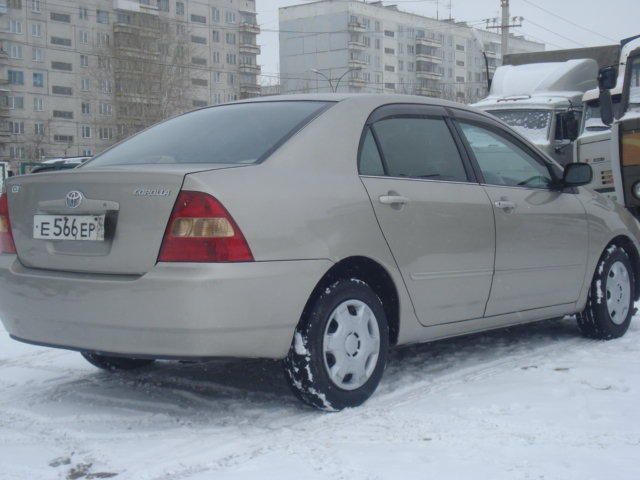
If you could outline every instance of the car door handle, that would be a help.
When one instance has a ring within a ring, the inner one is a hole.
[[[402,205],[407,203],[411,200],[407,197],[396,195],[383,195],[379,197],[380,203],[386,205]]]
[[[494,202],[495,207],[498,208],[507,212],[512,210],[516,208],[516,203],[511,201],[505,200],[500,200]]]

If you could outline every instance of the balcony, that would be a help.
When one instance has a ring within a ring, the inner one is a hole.
[[[257,44],[245,43],[240,43],[239,48],[239,52],[242,54],[248,54],[259,55],[261,51],[260,46],[256,45]]]
[[[240,23],[239,28],[240,32],[254,34],[256,35],[260,33],[260,26],[255,23],[244,21]]]
[[[256,84],[242,84],[241,82],[240,87],[240,92],[241,98],[250,98],[256,96],[260,96],[261,92],[260,86]]]
[[[442,78],[442,74],[434,71],[426,70],[417,70],[416,73],[416,77],[422,79],[434,80],[438,80]]]
[[[441,64],[443,60],[442,59],[441,57],[428,53],[417,53],[416,55],[416,59],[420,61],[423,61],[428,62],[434,64]]]
[[[348,24],[348,31],[351,32],[356,32],[360,33],[366,31],[366,26],[358,22],[350,21]]]
[[[355,59],[351,58],[353,59],[349,59],[348,66],[352,69],[359,69],[363,68],[367,66],[367,62],[365,60],[359,59]]]
[[[351,40],[348,43],[348,45],[349,49],[356,50],[364,50],[368,47],[367,46],[364,42]]]
[[[429,47],[439,48],[443,46],[441,42],[437,40],[424,37],[420,37],[415,39],[416,46],[417,45],[421,45]]]
[[[351,87],[358,88],[362,88],[366,86],[366,83],[364,79],[360,78],[350,78],[347,84]]]
[[[113,0],[113,6],[114,10],[118,10],[134,12],[139,13],[145,13],[154,15],[158,15],[159,10],[158,10],[157,6],[151,5],[146,5],[141,3],[137,1],[127,0]]]
[[[440,90],[433,86],[420,86],[416,88],[416,94],[419,95],[423,96],[439,98],[442,94],[441,90]]]
[[[250,74],[255,75],[259,75],[261,72],[261,66],[257,65],[249,64],[240,64],[239,67],[239,71],[242,73]]]

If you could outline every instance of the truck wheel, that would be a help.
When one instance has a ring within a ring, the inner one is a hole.
[[[577,315],[578,326],[584,335],[590,338],[607,340],[620,337],[626,333],[634,313],[635,281],[635,273],[630,258],[624,249],[616,245],[610,245],[602,255],[593,278],[585,310]]]
[[[144,359],[108,356],[90,352],[81,352],[82,356],[91,364],[101,369],[109,371],[126,371],[141,368],[149,365],[153,363],[154,359]]]
[[[289,353],[284,362],[286,376],[295,395],[306,403],[322,410],[335,411],[360,405],[373,394],[382,376],[387,360],[389,344],[389,329],[381,300],[366,283],[356,279],[346,279],[337,281],[327,288],[311,303],[296,330]]]

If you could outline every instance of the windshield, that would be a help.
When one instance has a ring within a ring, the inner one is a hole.
[[[548,110],[497,110],[488,112],[506,123],[514,129],[529,139],[534,142],[541,143],[548,141],[549,135],[549,129],[552,116],[552,112]]]
[[[271,102],[240,103],[201,109],[170,119],[136,135],[93,159],[85,166],[96,167],[133,164],[173,164],[196,163],[229,164],[249,164],[258,162],[268,155],[285,139],[300,128],[327,106],[329,102],[305,101],[275,101]]]
[[[581,134],[585,131],[590,131],[609,130],[611,127],[604,124],[601,119],[600,105],[598,100],[593,100],[585,105],[584,119]],[[620,117],[621,111],[621,96],[620,94],[612,96],[613,111],[616,118]]]

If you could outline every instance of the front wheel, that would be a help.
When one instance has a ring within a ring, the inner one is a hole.
[[[90,352],[81,352],[82,356],[91,364],[101,369],[109,371],[126,371],[141,368],[149,365],[153,363],[154,359],[145,359],[109,356],[99,354]]]
[[[590,289],[586,307],[577,317],[579,327],[583,334],[590,338],[607,340],[623,336],[629,327],[634,311],[635,283],[635,274],[631,260],[626,251],[617,245],[611,245],[604,252],[597,266]]]
[[[381,300],[367,284],[357,279],[338,280],[326,289],[315,299],[297,327],[289,353],[284,362],[285,373],[291,387],[298,398],[318,409],[332,411],[360,405],[373,394],[382,376],[388,355],[389,341],[389,328]]]

